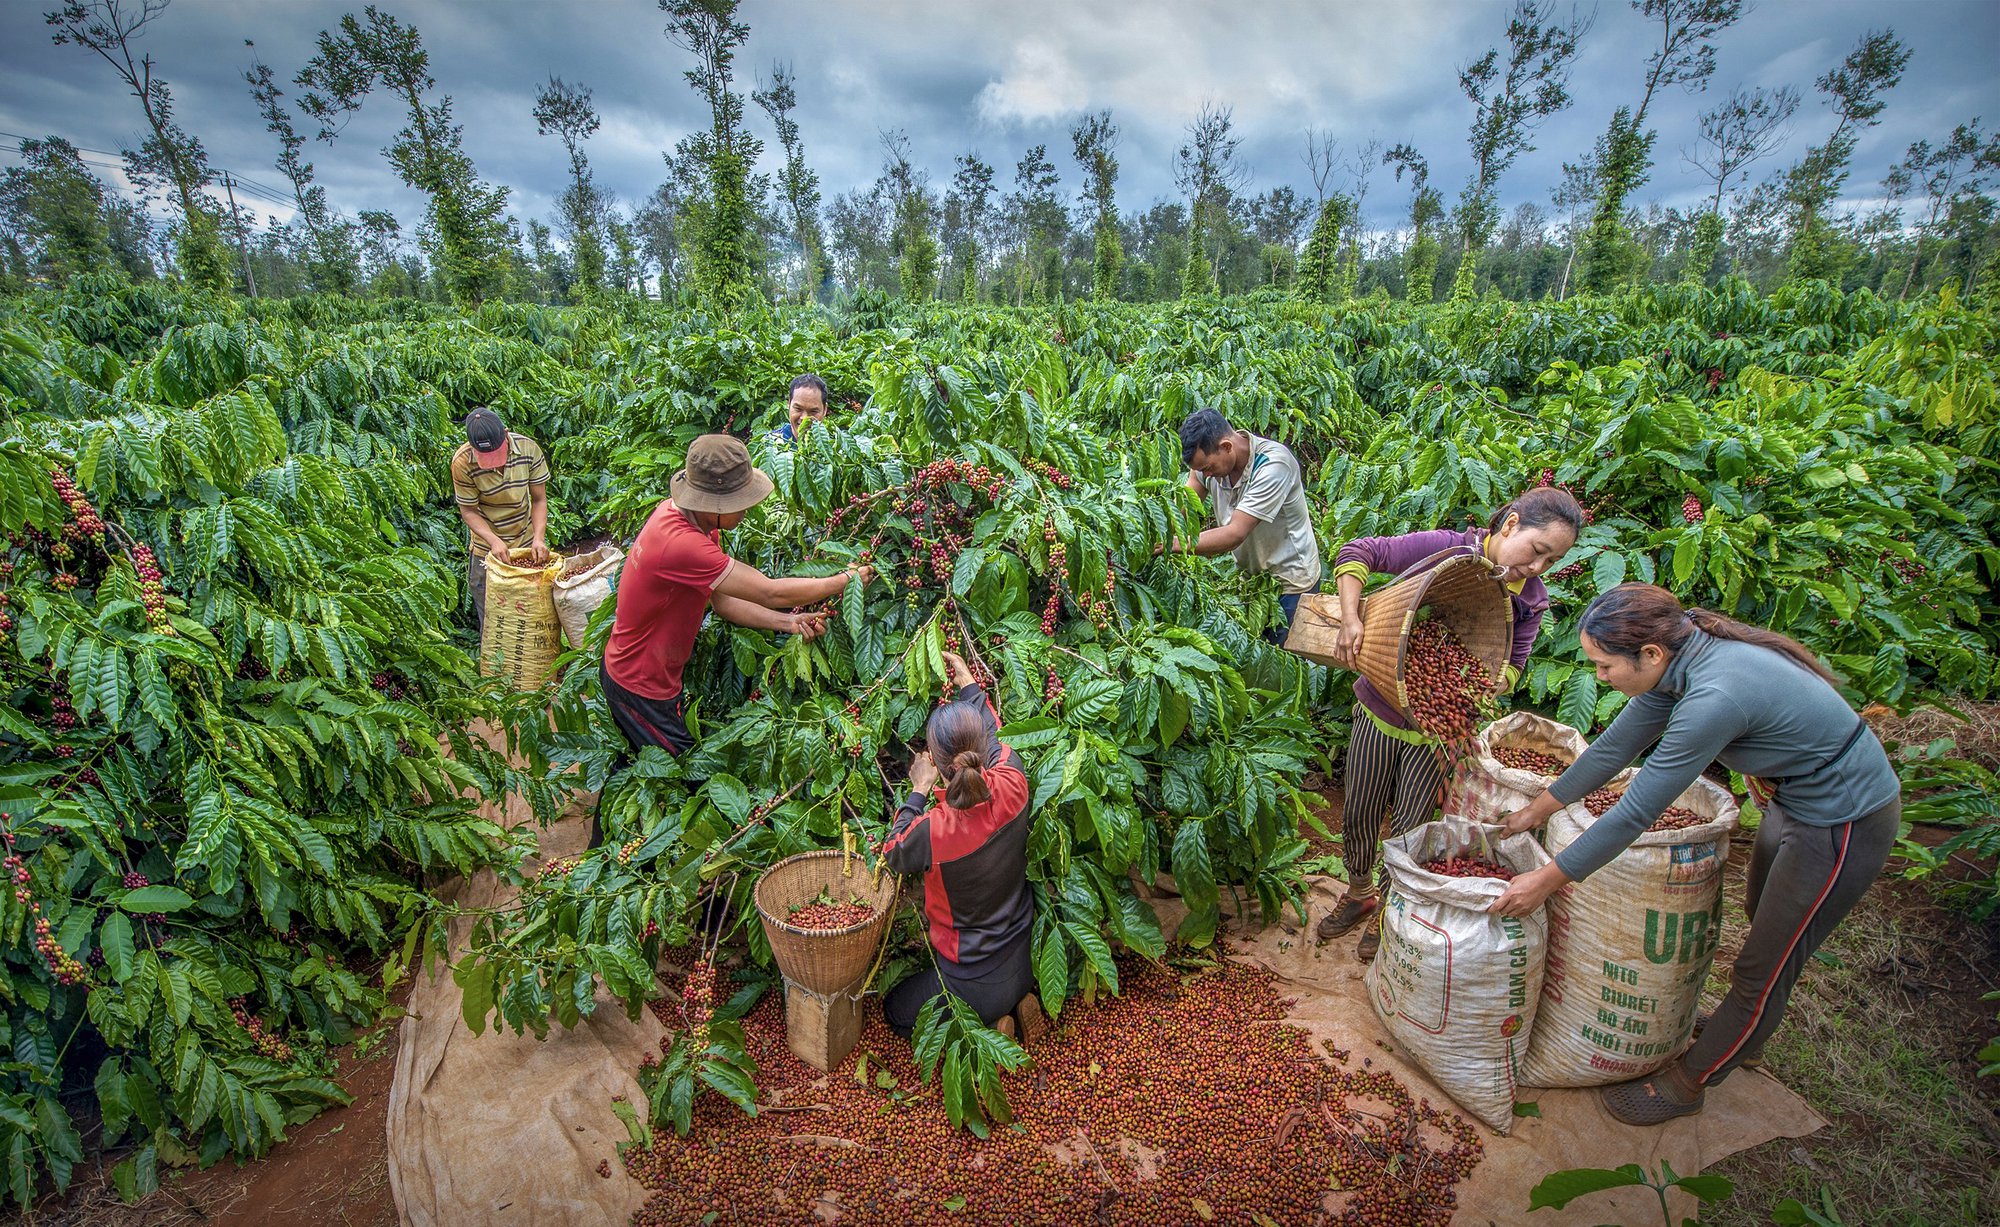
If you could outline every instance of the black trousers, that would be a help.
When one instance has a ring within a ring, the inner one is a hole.
[[[601,688],[615,722],[635,751],[650,745],[658,746],[675,756],[694,748],[694,740],[684,721],[685,690],[670,699],[662,700],[641,696],[622,687],[601,666],[600,673]]]
[[[1011,1012],[1035,986],[1029,937],[1025,935],[974,978],[952,974],[956,964],[937,955],[932,966],[899,982],[883,996],[884,1019],[895,1033],[906,1039],[911,1036],[920,1010],[945,988],[968,1003],[989,1027]]]
[[[1752,925],[1733,967],[1730,990],[1683,1059],[1685,1072],[1698,1084],[1718,1084],[1749,1054],[1758,1053],[1782,1019],[1790,994],[1808,959],[1878,878],[1895,843],[1900,827],[1901,798],[1855,820],[1832,828],[1812,826],[1787,818],[1777,802],[1766,806],[1747,871],[1746,906]]]
[[[1377,876],[1382,839],[1397,837],[1434,818],[1444,778],[1439,750],[1435,745],[1412,745],[1385,735],[1358,702],[1353,711],[1345,774],[1342,819],[1342,860],[1347,870],[1350,895],[1358,899],[1374,897],[1378,890]]]

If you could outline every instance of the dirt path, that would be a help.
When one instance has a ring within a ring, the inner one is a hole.
[[[330,1227],[397,1227],[398,1220],[388,1181],[385,1117],[396,1063],[398,1028],[391,1023],[382,1042],[364,1056],[355,1056],[350,1046],[339,1051],[340,1068],[333,1078],[354,1100],[291,1130],[290,1138],[262,1160],[240,1165],[225,1160],[207,1170],[163,1174],[162,1189],[135,1206],[122,1205],[106,1179],[77,1178],[84,1191],[72,1195],[65,1204],[42,1208],[31,1221],[42,1227],[246,1227],[308,1223]]]

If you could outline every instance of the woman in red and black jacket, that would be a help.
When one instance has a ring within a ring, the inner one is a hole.
[[[1034,906],[1025,871],[1031,790],[1018,753],[998,741],[998,717],[961,657],[944,654],[958,697],[935,710],[927,724],[928,752],[917,754],[910,772],[911,793],[897,813],[882,854],[892,871],[924,874],[924,909],[936,966],[897,983],[884,996],[884,1016],[892,1030],[908,1038],[923,1006],[945,988],[972,1006],[989,1026],[1012,1015],[1034,987],[1030,937]],[[942,782],[941,804],[930,805],[933,788]]]

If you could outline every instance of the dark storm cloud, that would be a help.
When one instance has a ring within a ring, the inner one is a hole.
[[[1072,199],[1080,183],[1066,131],[1079,114],[1109,107],[1122,128],[1120,199],[1127,210],[1174,193],[1170,164],[1186,123],[1205,102],[1232,106],[1255,191],[1284,181],[1311,192],[1299,151],[1307,125],[1331,130],[1349,151],[1368,139],[1414,142],[1432,161],[1434,182],[1453,200],[1469,168],[1464,141],[1471,108],[1458,91],[1453,70],[1504,37],[1505,7],[1473,0],[1335,4],[1319,0],[1123,3],[1039,0],[962,4],[894,0],[750,4],[742,12],[754,30],[738,69],[745,93],[780,59],[798,71],[802,135],[828,195],[870,182],[881,166],[880,131],[903,129],[935,185],[948,183],[955,154],[977,149],[1008,184],[1023,149],[1044,142]],[[604,124],[588,148],[600,182],[628,203],[646,196],[663,178],[662,153],[706,115],[680,76],[690,58],[664,37],[657,7],[634,0],[565,3],[388,0],[383,6],[419,29],[483,178],[510,186],[517,215],[548,217],[566,167],[556,140],[537,136],[530,113],[536,88],[551,74],[592,87]],[[1813,4],[1766,1],[1723,37],[1709,94],[1658,96],[1649,122],[1660,132],[1653,178],[1636,199],[1685,206],[1703,197],[1704,182],[1680,161],[1700,110],[1734,85],[1797,85],[1806,95],[1791,144],[1760,171],[1767,173],[1831,131],[1833,118],[1811,86],[1871,27],[1893,25],[1915,53],[1878,126],[1863,134],[1846,192],[1852,202],[1879,196],[1881,177],[1913,139],[1939,137],[1976,114],[2000,120],[1990,65],[2000,44],[2000,6],[1985,0],[1816,0]],[[357,5],[306,0],[177,0],[141,41],[175,91],[179,117],[222,166],[278,189],[274,150],[240,77],[258,55],[289,79],[312,53],[315,36]],[[36,2],[0,5],[0,131],[62,135],[83,147],[115,151],[141,138],[139,109],[94,55],[50,43]],[[1570,85],[1577,104],[1549,122],[1501,185],[1502,204],[1546,203],[1564,161],[1583,157],[1616,106],[1636,102],[1652,28],[1625,4],[1602,4]],[[310,146],[322,183],[343,212],[386,207],[412,225],[422,206],[378,154],[402,121],[394,100],[373,97],[333,145]],[[1377,168],[1368,202],[1371,221],[1391,225],[1408,193]],[[769,140],[768,122],[752,107],[752,129]]]

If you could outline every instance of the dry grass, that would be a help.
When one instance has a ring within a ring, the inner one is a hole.
[[[1887,707],[1871,706],[1862,713],[1884,743],[1899,743],[1919,749],[1940,738],[1952,739],[1957,745],[1956,756],[1976,762],[1990,770],[2000,771],[2000,703],[1967,703],[1955,705],[1962,717],[1932,706],[1919,707],[1900,717]]]
[[[1778,1139],[1733,1157],[1713,1170],[1736,1181],[1736,1192],[1706,1221],[1743,1225],[1768,1223],[1770,1210],[1788,1196],[1817,1207],[1821,1189],[1830,1190],[1843,1223],[1888,1227],[2000,1223],[2000,1079],[1978,1079],[1970,1056],[1999,1026],[1977,996],[1995,987],[1996,951],[1993,936],[1933,907],[1918,884],[1885,879],[1837,929],[1801,978],[1783,1023],[1767,1047],[1771,1071],[1830,1120],[1830,1127],[1804,1139]],[[1726,967],[1744,932],[1739,871],[1732,874],[1723,952],[1709,986],[1714,997],[1726,986]]]

